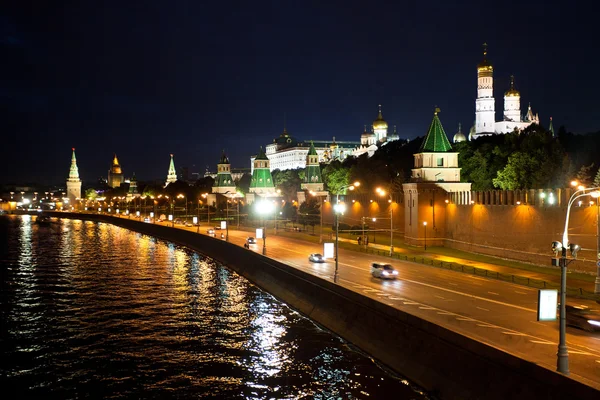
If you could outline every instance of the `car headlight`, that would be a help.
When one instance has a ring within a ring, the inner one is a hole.
[[[600,322],[598,321],[592,320],[588,320],[587,322],[592,325],[596,326],[600,326]]]
[[[394,276],[395,275],[398,275],[398,271],[393,271]]]
[[[386,275],[386,276],[390,274],[386,271],[384,271],[383,270],[382,275]]]

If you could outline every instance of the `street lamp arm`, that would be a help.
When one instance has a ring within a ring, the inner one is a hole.
[[[573,203],[579,198],[590,195],[590,192],[596,190],[600,190],[600,187],[595,187],[593,188],[587,188],[581,189],[573,193],[570,198],[568,204],[565,222],[565,226],[563,234],[563,246],[567,247],[569,243],[568,238],[568,226],[570,213],[570,209]]]

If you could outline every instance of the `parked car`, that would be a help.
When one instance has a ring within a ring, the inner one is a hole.
[[[325,262],[324,256],[318,253],[311,253],[308,258],[310,262],[314,262],[319,263]]]
[[[185,222],[185,226],[188,227],[193,227],[194,225],[190,222]]]
[[[256,239],[253,237],[248,237],[246,241],[249,244],[256,244]]]
[[[211,228],[207,230],[207,234],[213,236],[215,236],[215,230]]]
[[[565,304],[566,318],[566,324],[572,326],[591,332],[600,331],[600,310],[595,310],[583,305],[573,305]]]
[[[221,230],[221,227],[219,226],[215,226],[214,229],[217,230]]]
[[[372,263],[371,268],[371,275],[376,278],[385,279],[396,279],[398,276],[398,272],[390,264],[376,263]]]

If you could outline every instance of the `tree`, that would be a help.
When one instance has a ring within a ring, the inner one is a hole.
[[[595,176],[593,183],[594,187],[600,187],[600,168],[599,168]]]
[[[89,200],[96,200],[96,199],[98,196],[97,192],[92,188],[88,188],[90,189],[85,190],[85,198]]]
[[[506,167],[497,172],[497,178],[493,178],[493,185],[504,190],[511,190],[529,188],[533,188],[533,177],[540,165],[538,160],[527,153],[521,152],[516,152],[509,157]]]
[[[313,227],[313,234],[314,232],[314,226],[319,222],[320,216],[320,203],[319,199],[314,196],[309,195],[305,190],[306,197],[306,201],[301,204],[298,209],[298,222],[304,225],[305,229],[307,224]]]
[[[272,172],[273,182],[275,187],[280,189],[284,198],[288,202],[290,202],[296,198],[298,190],[300,192],[301,183],[298,172],[301,169],[290,169],[281,171],[277,169]]]
[[[579,183],[584,186],[589,186],[592,182],[592,173],[594,165],[594,163],[591,164],[586,166],[586,165],[581,166],[578,173],[577,172],[576,178]]]
[[[350,174],[350,170],[344,166],[338,161],[333,161],[323,170],[322,174],[324,182],[326,185],[328,190],[333,194],[344,194],[340,192],[341,188],[349,184]]]

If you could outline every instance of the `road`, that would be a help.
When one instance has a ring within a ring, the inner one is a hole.
[[[370,277],[370,262],[390,262],[390,258],[340,249],[339,260],[338,283],[357,292],[424,319],[543,366],[551,370],[556,370],[558,339],[558,322],[536,322],[538,290],[510,283],[433,267],[408,261],[393,260],[393,264],[399,272],[400,279],[393,281],[383,281]],[[567,332],[570,376],[600,390],[600,335],[568,327]],[[308,262],[308,253],[323,253],[322,245],[270,234],[267,238],[267,256],[327,280],[333,280],[335,264],[333,260],[321,264]],[[240,246],[244,245],[248,232],[230,229],[229,241]],[[251,245],[250,251],[262,253],[263,242],[259,238],[256,245]],[[599,308],[598,304],[575,299],[578,304],[585,304]],[[206,235],[206,226],[199,232]],[[216,231],[218,241],[222,231]],[[196,227],[187,229],[196,231]]]

